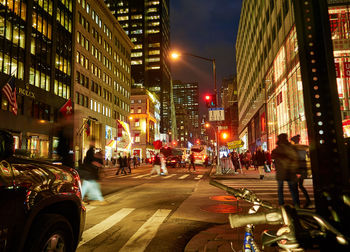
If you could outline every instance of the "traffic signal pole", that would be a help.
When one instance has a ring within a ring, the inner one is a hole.
[[[328,9],[328,5],[326,0],[293,0],[300,63],[303,87],[304,102],[310,148],[311,162],[316,210],[319,214],[337,226],[345,234],[349,235],[348,223],[350,223],[349,191],[349,169],[344,141],[339,99],[337,87],[333,50],[330,28]],[[337,246],[329,243],[321,245],[321,251],[328,251],[329,246]],[[335,249],[331,251],[340,251]]]

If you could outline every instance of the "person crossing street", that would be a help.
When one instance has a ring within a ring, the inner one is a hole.
[[[191,171],[191,167],[193,167],[193,171],[196,171],[194,160],[195,158],[194,159],[194,155],[192,152],[190,155],[190,162],[188,170],[190,172]]]

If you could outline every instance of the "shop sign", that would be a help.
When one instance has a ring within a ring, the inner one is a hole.
[[[35,93],[29,90],[29,86],[28,84],[24,86],[26,86],[26,88],[18,88],[17,92],[21,95],[24,96],[31,97],[29,98],[35,99]]]
[[[225,117],[224,108],[209,108],[209,121],[224,121],[225,119]]]
[[[242,140],[238,140],[236,141],[228,142],[227,145],[229,149],[233,149],[240,148],[244,146],[244,142]]]
[[[344,62],[344,75],[346,78],[350,77],[350,62]]]

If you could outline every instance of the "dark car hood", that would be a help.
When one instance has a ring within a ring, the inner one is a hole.
[[[1,171],[0,178],[0,186],[11,187],[19,189],[23,189],[27,191],[27,202],[29,206],[33,204],[32,199],[39,200],[42,197],[48,197],[55,194],[63,194],[76,193],[80,191],[77,184],[78,178],[78,173],[73,169],[64,166],[51,164],[48,162],[42,162],[34,160],[12,157],[7,161],[1,161],[2,169],[0,164]],[[11,163],[11,167],[4,167],[6,163]]]

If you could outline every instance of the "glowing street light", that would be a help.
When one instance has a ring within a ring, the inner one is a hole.
[[[174,59],[178,59],[180,56],[180,54],[176,52],[173,52],[171,55],[172,58]]]

